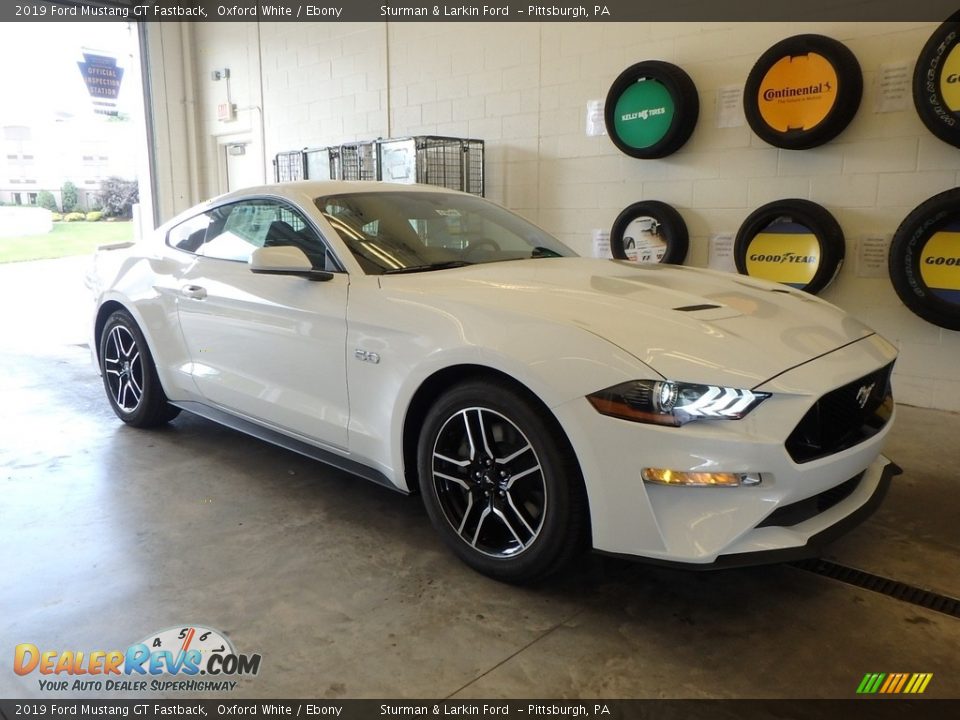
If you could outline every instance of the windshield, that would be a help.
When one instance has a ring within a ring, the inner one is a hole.
[[[350,250],[367,274],[375,274],[428,271],[471,264],[534,258],[575,256],[574,252],[554,238],[520,217],[490,202],[474,196],[442,193],[400,191],[349,194],[317,198],[315,204]]]

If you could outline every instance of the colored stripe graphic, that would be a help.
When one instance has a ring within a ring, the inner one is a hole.
[[[932,678],[934,673],[866,673],[857,688],[856,694],[920,694],[924,693]]]

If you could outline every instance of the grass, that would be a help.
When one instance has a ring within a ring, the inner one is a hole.
[[[50,233],[42,235],[11,237],[0,237],[0,263],[4,263],[57,258],[89,254],[99,245],[133,240],[133,224],[129,222],[88,222],[54,223]]]

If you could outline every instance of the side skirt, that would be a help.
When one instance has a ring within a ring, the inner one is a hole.
[[[189,401],[169,403],[189,413],[194,414],[230,428],[360,477],[406,496],[411,493],[396,486],[382,473],[363,464],[272,429],[199,402]]]

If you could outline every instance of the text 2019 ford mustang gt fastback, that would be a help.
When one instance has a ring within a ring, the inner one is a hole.
[[[187,410],[332,464],[402,492],[420,492],[439,535],[469,566],[504,581],[523,582],[554,571],[582,548],[697,566],[749,563],[802,556],[869,513],[881,499],[896,467],[880,453],[894,413],[889,381],[897,352],[891,344],[834,306],[788,287],[699,269],[583,258],[520,217],[478,197],[431,187],[373,183],[301,182],[255,188],[224,195],[185,212],[139,243],[99,251],[89,277],[97,305],[89,330],[107,396],[119,419],[136,427],[157,426]]]

